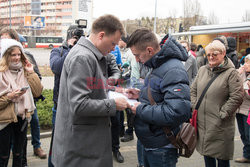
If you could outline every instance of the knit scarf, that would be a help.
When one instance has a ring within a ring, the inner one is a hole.
[[[0,72],[0,96],[1,96],[21,88],[25,86],[28,86],[28,82],[24,75],[24,69],[21,62],[17,64],[13,63],[12,62],[9,66],[9,69],[3,72]],[[24,119],[25,118],[25,114],[26,112],[30,112],[35,110],[35,107],[33,98],[32,93],[30,89],[28,89],[23,95],[18,98],[12,101],[15,103],[15,112]]]

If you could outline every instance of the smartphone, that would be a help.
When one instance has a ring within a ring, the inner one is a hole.
[[[28,86],[24,86],[26,87],[22,87],[20,90],[20,91],[24,91],[28,89],[30,87]]]
[[[250,78],[247,78],[248,81],[250,81]]]

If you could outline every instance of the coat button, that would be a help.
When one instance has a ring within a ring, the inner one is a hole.
[[[111,107],[111,103],[108,101],[106,105],[108,105],[106,106],[110,108]]]

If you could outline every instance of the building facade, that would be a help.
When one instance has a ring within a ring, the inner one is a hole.
[[[90,29],[92,21],[92,12],[93,4],[92,0],[10,0],[12,1],[6,0],[0,0],[0,25],[5,27],[10,26],[15,29],[20,33],[26,35],[44,36],[42,35],[51,36],[65,36],[67,28],[72,24],[75,24],[75,20],[82,19],[87,19],[87,24],[86,33]],[[39,16],[44,17],[44,28],[37,28],[25,27],[24,20],[25,16]]]

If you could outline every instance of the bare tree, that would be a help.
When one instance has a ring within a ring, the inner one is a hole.
[[[201,6],[198,0],[183,0],[184,6],[183,15],[184,13],[183,19],[184,17],[183,24],[184,31],[188,31],[191,26],[198,25],[202,25],[206,24],[205,16],[204,18],[202,15],[201,10]]]
[[[242,20],[243,22],[247,22],[250,21],[250,10],[246,10],[244,16],[243,14]]]
[[[219,24],[219,20],[217,16],[215,14],[213,10],[212,12],[210,12],[208,19],[208,24]]]

